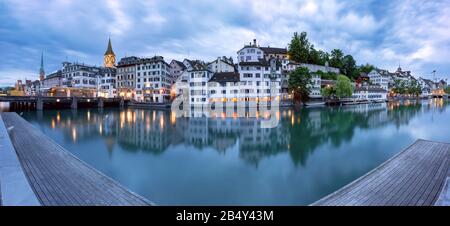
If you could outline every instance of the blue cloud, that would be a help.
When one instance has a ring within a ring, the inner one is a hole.
[[[204,0],[165,1],[161,0],[145,1],[108,0],[94,1],[83,0],[75,1],[58,0],[28,1],[2,0],[0,4],[0,85],[11,84],[17,79],[37,78],[40,54],[44,51],[46,72],[50,72],[59,69],[63,60],[77,61],[97,65],[101,64],[108,36],[111,35],[114,49],[119,58],[128,55],[148,56],[163,55],[168,62],[173,58],[181,60],[186,57],[210,60],[222,55],[235,57],[237,50],[245,43],[257,37],[259,44],[286,47],[294,31],[307,31],[311,40],[316,47],[328,51],[339,48],[352,55],[362,64],[368,62],[393,71],[400,63],[404,69],[412,70],[418,76],[430,77],[430,71],[436,69],[441,77],[450,74],[450,67],[447,60],[450,56],[450,14],[450,4],[446,0],[429,1],[421,0],[411,1],[369,0],[365,1],[307,0],[294,1],[284,0],[261,1],[257,0],[242,1],[236,0],[224,0],[220,1]]]

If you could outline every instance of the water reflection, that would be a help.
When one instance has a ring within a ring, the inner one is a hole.
[[[258,113],[253,117],[239,118],[232,114],[228,116],[224,114],[219,117],[207,117],[178,118],[172,113],[165,111],[158,111],[134,109],[126,109],[121,111],[111,110],[74,110],[46,112],[40,124],[48,123],[48,127],[61,130],[66,140],[71,140],[74,144],[88,140],[103,139],[107,151],[111,153],[116,145],[129,152],[146,152],[156,154],[160,154],[166,151],[169,146],[182,144],[192,146],[195,150],[200,151],[206,148],[211,148],[221,153],[225,153],[237,144],[239,151],[239,157],[246,162],[255,165],[264,158],[284,152],[288,153],[295,164],[304,165],[309,154],[319,146],[328,143],[337,148],[344,142],[352,140],[356,129],[370,129],[392,124],[398,127],[405,124],[416,115],[428,111],[445,111],[446,103],[441,99],[435,99],[428,102],[412,101],[381,103],[330,108],[315,108],[298,111],[291,109],[282,109],[275,114],[281,118],[280,124],[272,129],[260,127],[261,119]],[[25,116],[33,121],[32,113]]]
[[[277,127],[269,129],[260,128],[265,116],[258,114],[241,118],[233,114],[218,115],[214,117],[179,118],[167,111],[138,110],[134,109],[103,109],[25,112],[23,116],[47,135],[80,158],[131,189],[159,204],[186,205],[294,205],[309,204],[341,187],[371,170],[419,138],[450,142],[450,128],[446,127],[450,113],[447,101],[437,99],[422,101],[409,101],[328,108],[295,109],[282,109],[275,115],[281,119]]]

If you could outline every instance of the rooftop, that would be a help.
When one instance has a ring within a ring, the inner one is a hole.
[[[211,79],[210,80],[210,81],[215,82],[223,83],[228,82],[238,82],[240,81],[239,77],[240,79],[239,73],[231,72],[221,72],[219,73],[215,73]]]

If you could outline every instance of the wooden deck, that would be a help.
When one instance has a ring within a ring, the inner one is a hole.
[[[134,206],[151,205],[152,203],[138,195],[126,189],[110,178],[104,175],[77,158],[43,134],[29,123],[15,113],[1,113],[6,126],[10,128],[13,126],[9,133],[10,137],[29,182],[41,205],[50,206],[77,206],[110,205],[117,206],[121,205]]]
[[[430,206],[435,204],[444,185],[446,177],[449,173],[450,144],[434,142],[422,140],[418,140],[412,145],[364,176],[360,178],[341,189],[318,201],[311,205],[326,206],[426,206]]]

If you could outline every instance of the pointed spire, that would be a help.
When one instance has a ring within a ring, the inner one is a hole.
[[[43,51],[41,54],[41,68],[45,67],[44,66],[43,59]]]
[[[115,55],[112,49],[111,39],[109,37],[108,45],[107,49],[104,55]]]
[[[40,71],[40,75],[44,75],[45,73],[44,68],[43,53],[42,51],[41,58]]]
[[[41,81],[44,79],[45,75],[44,67],[43,56],[43,51],[41,54],[41,62],[39,74],[39,77]]]

